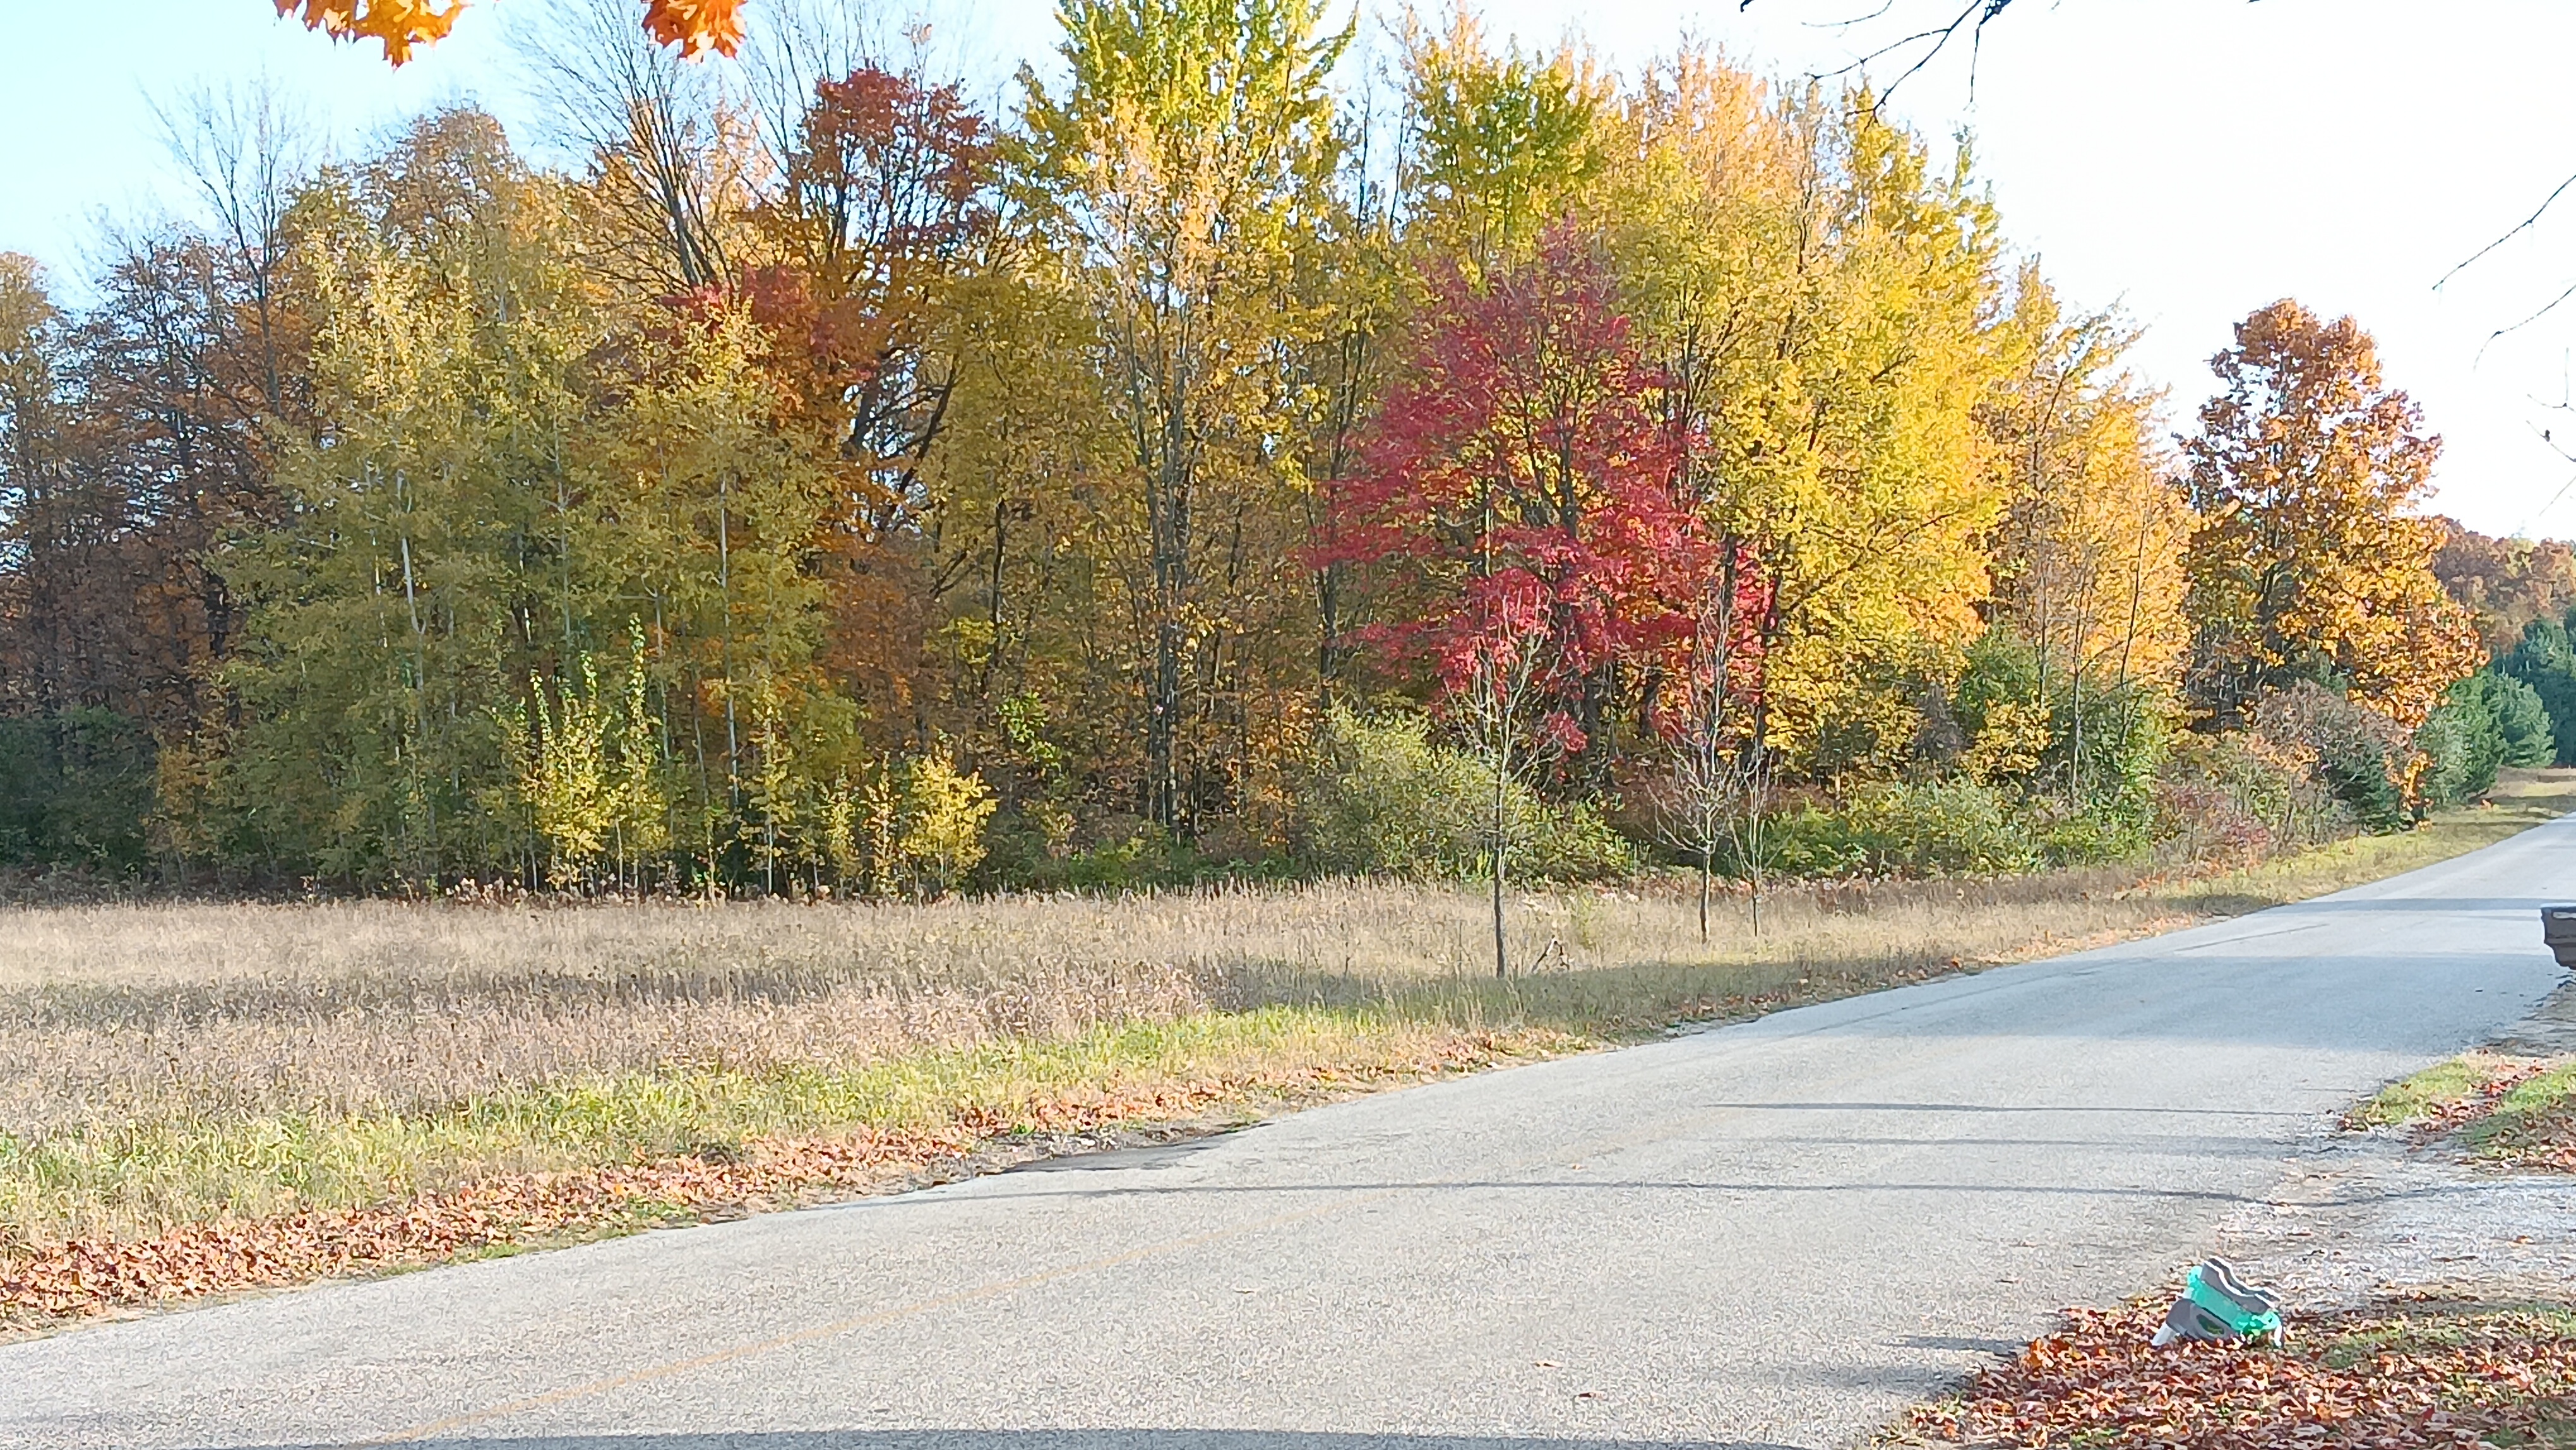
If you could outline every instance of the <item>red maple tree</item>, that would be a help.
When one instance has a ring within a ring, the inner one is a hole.
[[[1396,669],[1430,668],[1440,709],[1470,745],[1488,777],[1486,845],[1496,973],[1508,974],[1505,916],[1507,861],[1515,845],[1513,783],[1541,759],[1574,757],[1594,738],[1625,678],[1689,680],[1693,638],[1705,632],[1698,600],[1712,553],[1678,488],[1685,443],[1656,414],[1664,379],[1638,355],[1609,270],[1592,241],[1571,226],[1555,227],[1529,261],[1494,272],[1479,286],[1454,270],[1436,284],[1417,325],[1414,364],[1381,408],[1358,470],[1329,490],[1323,563],[1348,565],[1372,583],[1387,613],[1356,636]]]
[[[1473,283],[1454,271],[1439,281],[1417,324],[1414,366],[1381,407],[1358,470],[1331,488],[1327,562],[1352,566],[1372,583],[1386,615],[1354,636],[1396,669],[1431,668],[1444,704],[1456,701],[1480,673],[1501,668],[1529,678],[1537,744],[1577,752],[1600,722],[1614,676],[1686,678],[1700,576],[1713,560],[1692,513],[1674,497],[1682,448],[1655,412],[1661,376],[1638,356],[1609,271],[1591,238],[1559,225],[1530,260]]]

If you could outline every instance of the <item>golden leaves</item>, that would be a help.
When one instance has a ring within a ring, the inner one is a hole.
[[[739,12],[742,0],[650,0],[644,26],[659,43],[677,45],[690,57],[701,56],[711,50],[730,56],[735,54],[743,36]]]
[[[298,18],[309,29],[320,30],[339,40],[375,39],[382,45],[386,60],[397,67],[409,61],[412,46],[433,44],[448,34],[467,0],[374,0],[274,0],[278,15]]]
[[[277,14],[298,19],[309,29],[323,31],[338,40],[378,40],[389,63],[398,67],[410,60],[413,47],[433,44],[447,35],[469,0],[299,0],[274,0]],[[678,45],[691,58],[714,52],[733,56],[742,41],[741,0],[649,0],[643,25],[658,43]]]

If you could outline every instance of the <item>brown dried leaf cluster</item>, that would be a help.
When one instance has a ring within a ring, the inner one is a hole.
[[[2550,1069],[2555,1064],[2542,1060],[2515,1059],[2502,1062],[2493,1074],[2480,1084],[2476,1095],[2437,1106],[2431,1114],[2415,1124],[2419,1140],[2426,1141],[2441,1137],[2493,1116],[2507,1097],[2526,1082]]]
[[[2425,1447],[2488,1444],[2555,1444],[2576,1425],[2576,1330],[2565,1315],[2520,1310],[2452,1311],[2404,1306],[2295,1324],[2286,1348],[2186,1342],[2158,1350],[2148,1343],[2165,1305],[2141,1300],[2118,1311],[2071,1310],[2066,1329],[2033,1342],[2017,1359],[1979,1374],[1966,1396],[1911,1412],[1901,1432],[1916,1443],[1992,1446],[2151,1446],[2182,1450],[2233,1450],[2249,1446]]]
[[[1199,1080],[1038,1103],[1006,1116],[985,1109],[960,1112],[942,1129],[900,1132],[860,1128],[838,1136],[753,1141],[738,1152],[485,1178],[455,1189],[347,1210],[310,1210],[255,1219],[181,1224],[149,1237],[75,1239],[0,1258],[0,1331],[197,1298],[433,1263],[498,1247],[542,1243],[676,1220],[701,1220],[897,1186],[907,1176],[1016,1138],[1056,1141],[1126,1125],[1183,1122],[1235,1103],[1321,1098],[1469,1069],[1513,1052],[1519,1043],[1494,1034],[1461,1034],[1411,1058],[1356,1072],[1311,1068]]]

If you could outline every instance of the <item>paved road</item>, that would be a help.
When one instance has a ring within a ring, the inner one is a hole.
[[[2538,899],[2576,886],[2576,818],[2469,857],[2359,891],[2161,939],[1780,1014],[1753,1024],[1344,1103],[1196,1145],[1077,1160],[912,1194],[247,1301],[0,1348],[0,1444],[22,1447],[415,1444],[486,1450],[1270,1450],[1463,1450],[1517,1440],[1532,1450],[1650,1444],[1819,1447],[1847,1443],[2075,1301],[2110,1299],[2155,1282],[2203,1248],[2223,1213],[2262,1196],[2350,1100],[2519,1018],[2562,977],[2536,943]]]

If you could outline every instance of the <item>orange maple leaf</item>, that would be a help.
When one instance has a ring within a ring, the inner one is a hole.
[[[387,62],[398,67],[408,61],[413,46],[434,43],[448,34],[467,0],[349,0],[274,0],[278,15],[298,17],[306,26],[343,40],[374,39],[381,43]]]
[[[743,36],[739,12],[742,0],[650,0],[644,25],[658,42],[680,45],[684,52],[694,57],[713,50],[729,56],[735,54]]]
[[[299,18],[305,26],[343,40],[375,39],[382,44],[387,61],[398,67],[408,61],[413,47],[431,45],[447,35],[469,0],[273,0],[278,14]],[[743,33],[739,12],[742,0],[649,0],[643,25],[658,42],[677,45],[692,58],[713,51],[730,56],[737,52]]]

